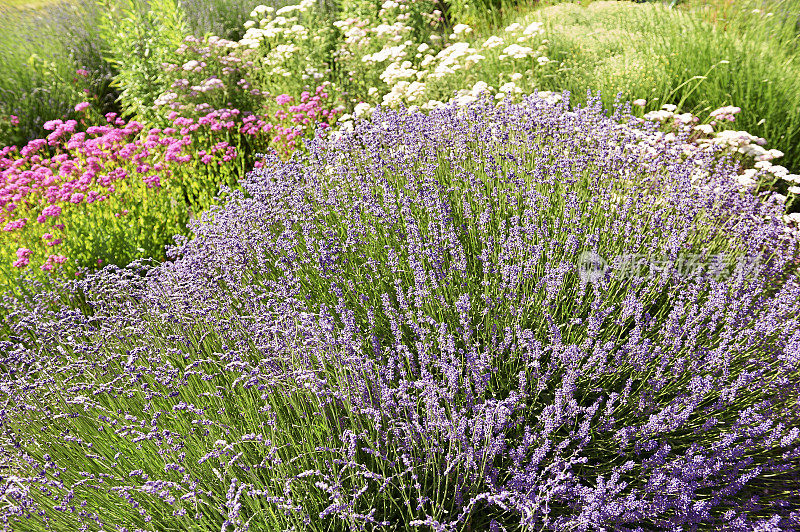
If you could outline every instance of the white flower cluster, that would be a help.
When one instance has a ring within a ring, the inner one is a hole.
[[[299,4],[289,5],[276,10],[272,7],[263,5],[256,6],[250,14],[251,19],[244,24],[246,31],[242,38],[238,41],[238,46],[256,49],[260,47],[263,41],[280,37],[287,40],[296,39],[305,40],[309,38],[309,29],[298,23],[302,14],[310,11],[315,4],[314,0],[302,0]],[[290,15],[287,19],[286,15]]]
[[[675,111],[677,106],[670,104],[664,104],[660,110],[652,111],[645,114],[643,119],[664,123],[671,121],[677,125],[689,125],[698,122],[699,118],[689,113],[676,114]]]
[[[481,44],[473,47],[470,42],[459,40],[474,31],[467,24],[459,24],[454,27],[449,39],[456,40],[435,54],[425,42],[416,47],[416,54],[412,59],[409,55],[412,45],[411,41],[386,47],[376,52],[364,56],[362,61],[373,64],[389,62],[379,77],[389,88],[389,92],[382,99],[384,105],[395,107],[403,103],[415,103],[423,99],[427,83],[436,83],[485,61],[489,55],[494,61],[534,59],[540,67],[552,62],[545,54],[545,41],[537,38],[545,32],[542,22],[533,22],[525,26],[519,23],[510,24],[504,31],[513,42],[507,42],[503,37],[495,35],[488,38]],[[502,100],[510,94],[517,94],[523,91],[514,82],[523,76],[517,73],[518,77],[503,85],[495,95],[495,99]],[[474,85],[472,89],[464,89],[457,93],[453,101],[459,104],[467,103],[478,97]],[[433,109],[444,104],[435,99],[421,105],[423,109]],[[493,51],[502,47],[500,54]],[[490,94],[495,90],[489,86]],[[404,90],[412,91],[405,95]]]
[[[729,147],[733,148],[738,152],[759,162],[764,161],[770,161],[784,155],[778,150],[773,149],[769,150],[762,146],[766,143],[765,139],[757,137],[745,131],[725,130],[714,133],[713,137],[709,139],[701,139],[697,145],[710,147],[715,146]]]
[[[523,35],[530,36],[544,34],[543,23],[541,22],[533,22],[526,27],[523,31]]]
[[[349,46],[365,46],[369,44],[370,40],[368,28],[365,28],[368,22],[352,17],[347,19],[334,22],[334,26],[338,28],[343,32],[345,44]]]
[[[497,36],[491,36],[483,43],[482,48],[487,49],[492,49],[505,44],[505,41],[501,38]]]
[[[223,81],[215,77],[211,77],[202,82],[200,85],[195,85],[191,87],[193,91],[201,92],[205,92],[216,89],[224,88],[224,84]]]
[[[403,43],[399,45],[384,47],[379,51],[372,54],[367,54],[362,57],[362,61],[368,64],[382,63],[390,59],[395,60],[405,58],[407,55],[406,49],[409,44]]]
[[[523,58],[534,56],[535,52],[533,48],[525,46],[521,46],[515,43],[510,45],[503,49],[503,54],[499,56],[501,60],[502,59],[509,57],[513,59],[525,59]]]
[[[742,191],[751,190],[761,183],[774,184],[784,182],[788,184],[787,190],[788,196],[773,191],[770,198],[781,203],[793,202],[800,197],[800,175],[791,173],[784,166],[773,164],[773,160],[783,157],[781,150],[765,148],[766,140],[751,134],[747,131],[729,130],[714,131],[714,127],[720,121],[734,121],[741,108],[730,106],[722,107],[709,113],[709,118],[713,119],[711,123],[695,125],[700,119],[690,113],[676,114],[676,105],[666,104],[659,110],[646,113],[643,118],[661,123],[664,126],[685,132],[691,132],[691,140],[682,146],[684,154],[689,155],[698,151],[709,151],[725,153],[737,153],[754,161],[753,167],[744,170],[734,178]],[[666,133],[659,130],[642,141],[652,146],[656,142],[674,142],[677,138],[673,132]],[[692,176],[693,183],[702,188],[704,179],[709,176],[707,172],[699,171]],[[785,223],[800,225],[800,213],[790,213],[783,216]],[[643,106],[647,103],[642,100],[639,106]]]
[[[154,106],[164,106],[169,104],[179,97],[176,93],[172,92],[167,92],[158,96],[158,97],[154,102]]]
[[[392,86],[396,85],[399,81],[416,78],[419,73],[419,71],[413,68],[411,61],[405,61],[399,64],[397,63],[392,63],[381,73],[380,77],[387,85]]]
[[[505,32],[511,34],[510,39],[516,37],[516,42],[506,46],[499,57],[501,60],[506,58],[517,59],[523,59],[531,57],[536,58],[539,65],[544,65],[552,61],[543,54],[546,50],[546,41],[542,40],[540,46],[536,49],[530,46],[525,46],[517,43],[530,43],[533,37],[545,34],[542,22],[535,21],[524,27],[519,23],[514,23],[505,28]],[[486,47],[494,47],[506,44],[503,40],[498,37],[488,39],[483,46]]]
[[[383,96],[383,104],[389,107],[396,107],[403,103],[404,100],[408,102],[414,102],[423,96],[425,89],[425,84],[418,81],[409,82],[407,81],[398,81],[392,88],[390,92]]]

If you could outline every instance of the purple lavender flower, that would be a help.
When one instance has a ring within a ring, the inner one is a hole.
[[[570,109],[567,93],[558,105],[532,96],[519,105],[496,106],[488,101],[421,114],[378,110],[347,135],[322,137],[310,144],[310,154],[287,161],[268,157],[224,206],[212,209],[193,224],[194,238],[177,240],[170,263],[108,268],[59,292],[40,291],[26,302],[6,300],[9,334],[0,347],[4,463],[15,473],[2,483],[6,529],[66,522],[68,527],[192,527],[265,530],[404,529],[414,526],[436,530],[788,530],[800,528],[797,343],[800,333],[800,283],[788,269],[798,242],[784,231],[777,207],[738,193],[734,165],[711,154],[683,155],[679,142],[642,143],[652,131],[621,116],[611,120],[598,103]],[[678,258],[683,251],[749,266],[722,277],[710,269],[689,275],[668,263],[653,277],[581,276],[581,258],[587,252],[607,258],[640,255]],[[691,177],[699,166],[711,173],[706,189],[692,186]],[[57,304],[64,293],[73,293],[74,305]]]

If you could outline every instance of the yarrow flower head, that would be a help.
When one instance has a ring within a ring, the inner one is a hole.
[[[30,261],[31,251],[29,248],[20,247],[16,252],[17,260],[13,262],[13,266],[17,268],[22,268],[28,265]]]
[[[719,120],[723,120],[732,122],[735,121],[735,115],[739,113],[742,110],[738,107],[732,106],[726,106],[714,110],[710,112],[709,116],[714,119]]]

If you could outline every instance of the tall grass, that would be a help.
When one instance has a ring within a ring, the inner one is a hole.
[[[195,36],[202,36],[206,34],[212,34],[226,39],[237,40],[243,36],[245,31],[244,25],[253,9],[257,5],[262,4],[278,8],[295,2],[287,0],[182,0],[181,6],[191,31]]]
[[[18,127],[5,131],[0,137],[0,145],[17,144],[42,136],[42,125],[49,120],[74,118],[74,105],[84,100],[93,99],[101,112],[114,111],[116,97],[110,86],[113,70],[103,57],[103,46],[97,35],[97,23],[102,10],[93,0],[78,0],[71,2],[52,2],[44,9],[24,9],[14,5],[0,5],[0,20],[4,21],[0,37],[0,118],[12,115],[19,117],[20,123]],[[88,76],[84,78],[76,75],[78,69],[88,71]]]
[[[770,145],[787,153],[782,163],[793,170],[800,165],[800,86],[800,56],[797,51],[796,24],[800,1],[767,4],[775,12],[771,17],[751,11],[763,6],[762,2],[737,2],[722,10],[692,3],[680,9],[671,9],[660,3],[594,2],[586,6],[570,3],[557,4],[531,13],[527,18],[545,22],[549,57],[560,62],[558,72],[534,80],[541,89],[568,90],[579,96],[599,89],[607,106],[621,93],[625,99],[646,98],[651,109],[666,103],[679,104],[682,109],[700,115],[723,105],[738,105],[742,110],[733,127],[766,138]]]

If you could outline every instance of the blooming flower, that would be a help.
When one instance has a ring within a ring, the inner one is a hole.
[[[49,205],[43,209],[41,215],[45,217],[56,217],[60,216],[61,212],[61,207],[57,205]]]
[[[732,122],[735,120],[735,115],[739,113],[742,110],[738,107],[732,106],[726,106],[714,110],[710,112],[709,116],[717,120],[726,120]]]
[[[23,228],[26,224],[28,220],[27,218],[22,218],[6,223],[2,230],[8,232]]]
[[[569,107],[552,92],[501,105],[460,90],[468,109],[427,102],[429,115],[379,109],[352,130],[310,140],[308,158],[263,157],[261,168],[245,178],[246,194],[234,194],[180,243],[173,261],[99,271],[79,283],[88,311],[58,306],[48,297],[34,297],[15,307],[0,386],[7,395],[2,419],[13,424],[20,449],[6,445],[9,456],[25,465],[5,487],[10,526],[39,512],[70,524],[84,517],[71,512],[70,490],[89,502],[113,489],[118,498],[112,510],[94,504],[90,518],[137,522],[145,511],[177,527],[215,526],[220,515],[236,528],[277,529],[271,515],[321,529],[354,522],[369,528],[461,529],[479,512],[478,526],[489,530],[603,528],[738,529],[791,528],[786,509],[800,506],[793,469],[800,449],[800,432],[786,419],[796,406],[800,329],[800,291],[789,270],[796,243],[784,237],[783,207],[737,191],[734,164],[718,164],[716,152],[683,153],[684,135],[656,135],[653,124],[613,118],[597,105]],[[296,132],[292,118],[317,95],[310,92],[298,106],[285,107],[276,128],[286,137]],[[708,254],[709,242],[726,254],[687,273],[681,253]],[[110,442],[125,460],[105,458],[114,478],[98,476],[98,450]],[[201,497],[208,508],[197,517],[160,511],[171,505],[192,507]],[[648,272],[623,272],[630,256],[653,263]],[[226,153],[230,146],[221,140],[203,145],[205,155]],[[288,397],[308,397],[300,409],[276,400],[275,389]],[[58,484],[41,483],[41,471],[58,471]],[[274,465],[269,475],[235,475]],[[62,259],[50,254],[44,264],[52,272]],[[769,269],[757,267],[763,249],[769,253]],[[106,478],[120,480],[129,491],[107,486]],[[750,498],[764,489],[781,497]],[[45,504],[57,488],[60,506]],[[303,442],[287,427],[304,427]],[[217,480],[200,484],[197,470]],[[421,501],[397,510],[397,500]],[[61,394],[42,409],[41,398]],[[14,513],[20,499],[29,513]],[[136,401],[144,389],[152,401]]]
[[[505,44],[505,42],[502,38],[493,35],[488,38],[481,46],[486,49],[491,49]]]
[[[523,35],[529,36],[539,34],[544,32],[543,27],[543,22],[533,22],[527,26],[523,31]]]

